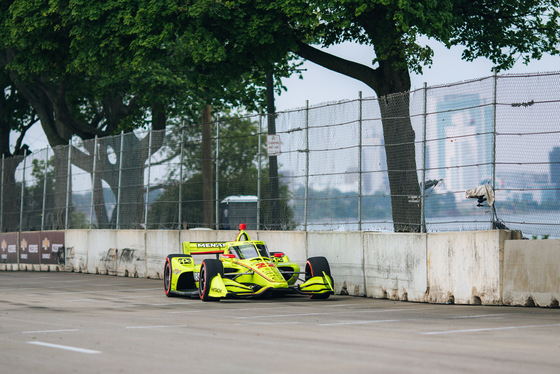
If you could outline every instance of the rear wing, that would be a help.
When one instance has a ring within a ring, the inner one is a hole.
[[[183,254],[188,255],[196,255],[219,254],[223,254],[225,250],[227,242],[182,242],[183,250]]]

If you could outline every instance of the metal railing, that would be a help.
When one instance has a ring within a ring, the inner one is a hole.
[[[266,116],[257,114],[239,118],[223,118],[213,124],[212,154],[214,169],[211,174],[201,172],[202,142],[199,125],[186,125],[161,131],[141,131],[85,141],[75,139],[66,146],[44,149],[22,157],[2,158],[0,186],[0,231],[26,231],[79,228],[131,229],[230,228],[240,219],[253,221],[254,228],[265,229],[392,231],[394,225],[382,118],[378,98],[362,98],[360,93],[358,99],[301,108],[279,113],[275,115],[276,134],[280,140],[280,149],[274,148],[278,166],[278,191],[272,191],[266,144]],[[409,119],[415,134],[414,145],[420,196],[408,196],[409,203],[421,205],[421,230],[434,231],[480,230],[501,227],[523,231],[524,235],[560,237],[560,72],[525,75],[496,75],[459,83],[421,88],[395,97],[407,103],[395,116]],[[495,204],[493,208],[464,197],[466,190],[485,183],[495,191]],[[212,201],[203,201],[202,188],[213,188]]]

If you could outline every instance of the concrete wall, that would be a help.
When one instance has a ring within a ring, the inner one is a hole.
[[[360,232],[310,232],[250,231],[251,238],[265,241],[271,251],[282,251],[303,268],[308,257],[323,256],[328,258],[335,283],[335,293],[420,302],[495,305],[503,304],[516,305],[558,306],[560,298],[560,240],[519,240],[519,233],[502,230],[420,234]],[[169,254],[180,253],[182,241],[202,242],[235,240],[237,231],[193,230],[174,231],[160,230],[147,231],[135,230],[67,230],[66,235],[66,271],[82,272],[134,277],[162,278],[164,258]],[[9,264],[0,264],[0,270],[45,270],[28,266],[15,268]]]
[[[428,301],[435,303],[483,304],[501,304],[500,283],[500,273],[502,253],[500,241],[505,239],[500,236],[501,232],[497,230],[483,231],[440,233],[429,234],[427,240],[428,255],[427,262],[428,279],[429,285]]]
[[[505,241],[505,247],[503,281],[503,302],[507,305],[516,305],[558,307],[560,298],[560,239],[542,240]]]

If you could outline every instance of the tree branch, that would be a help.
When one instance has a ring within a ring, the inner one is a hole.
[[[365,65],[348,60],[342,58],[325,52],[310,46],[298,40],[297,45],[298,49],[293,52],[301,57],[328,69],[355,79],[360,81],[376,91],[379,84],[379,80],[380,78],[377,69],[372,68]]]

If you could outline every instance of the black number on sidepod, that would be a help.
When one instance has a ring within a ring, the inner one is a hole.
[[[222,276],[224,274],[222,262],[220,260],[212,259],[205,259],[202,263],[200,268],[199,279],[199,295],[202,301],[208,301],[219,300],[219,298],[214,298],[209,296],[210,290],[211,282],[214,277],[219,274]]]

